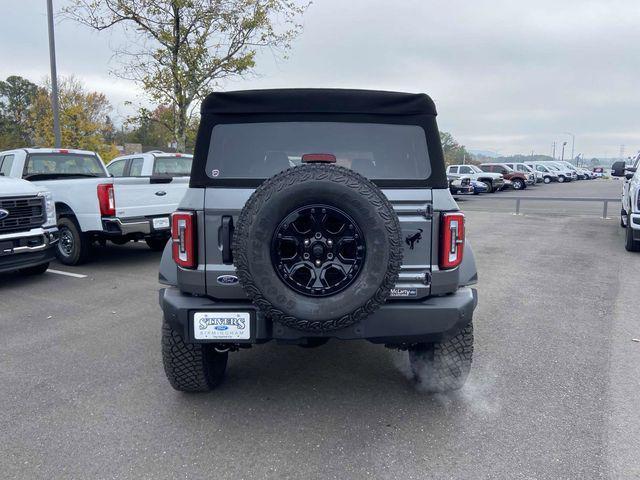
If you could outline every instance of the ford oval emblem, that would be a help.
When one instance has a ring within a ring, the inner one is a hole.
[[[214,327],[216,329],[214,330],[223,331],[228,330],[229,327],[225,325],[218,325]]]
[[[0,209],[0,220],[2,220],[8,217],[10,212],[4,209]]]
[[[233,285],[238,283],[238,278],[234,275],[222,275],[217,277],[217,281],[219,284],[226,285]]]

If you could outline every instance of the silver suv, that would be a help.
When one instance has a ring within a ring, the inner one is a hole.
[[[271,341],[308,347],[320,346],[330,339],[363,340],[408,352],[415,379],[429,392],[461,388],[470,370],[473,347],[472,316],[477,303],[477,292],[469,286],[478,280],[473,254],[465,238],[465,220],[449,191],[433,102],[427,95],[356,90],[304,89],[213,93],[204,100],[188,192],[172,217],[172,240],[163,253],[159,280],[167,286],[160,291],[160,302],[164,315],[162,349],[165,372],[173,388],[184,391],[208,391],[222,381],[229,352]]]

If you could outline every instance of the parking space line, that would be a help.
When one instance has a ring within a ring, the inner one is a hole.
[[[86,275],[80,274],[62,271],[52,269],[48,269],[47,272],[61,275],[68,276],[76,278],[85,278],[88,276]]]

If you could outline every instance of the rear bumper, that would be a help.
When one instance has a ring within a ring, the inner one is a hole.
[[[344,329],[319,334],[292,329],[273,322],[267,318],[249,301],[219,301],[205,297],[195,297],[184,294],[174,287],[160,289],[159,301],[166,320],[173,328],[181,332],[188,343],[216,343],[210,340],[195,340],[193,334],[193,317],[195,312],[213,312],[220,311],[249,312],[251,319],[251,336],[249,340],[234,341],[234,343],[262,343],[272,340],[295,343],[300,340],[318,337],[328,337],[346,340],[363,339],[376,343],[396,345],[434,341],[454,335],[471,322],[474,310],[477,305],[477,290],[467,287],[461,288],[453,294],[441,297],[432,297],[422,301],[396,301],[388,302],[371,315],[360,322]]]
[[[55,244],[59,238],[57,227],[52,228],[36,228],[23,232],[0,235],[0,272],[7,272],[40,265],[51,261],[55,259]]]
[[[139,217],[122,219],[117,217],[102,217],[103,233],[108,236],[131,236],[170,235],[170,228],[154,228],[153,221],[155,219],[165,218],[170,219],[170,214],[160,215],[144,217]]]

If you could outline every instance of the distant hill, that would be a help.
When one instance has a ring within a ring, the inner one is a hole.
[[[479,157],[492,158],[496,158],[500,156],[499,153],[491,151],[483,150],[468,150],[471,155]]]

